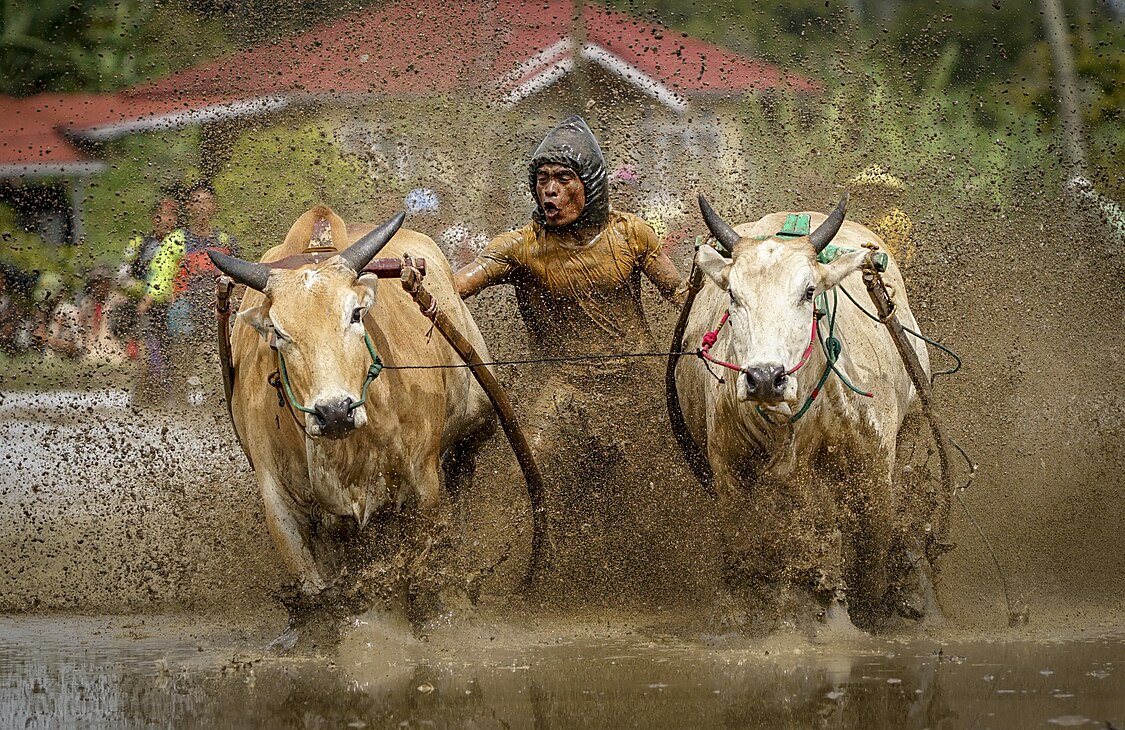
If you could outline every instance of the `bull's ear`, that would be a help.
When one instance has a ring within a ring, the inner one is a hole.
[[[696,254],[696,265],[715,283],[725,291],[728,287],[729,268],[732,262],[722,256],[719,252],[710,246],[700,246]]]
[[[359,290],[359,306],[370,307],[375,303],[378,283],[378,276],[371,274],[366,274],[358,277],[356,283]]]
[[[816,270],[818,279],[817,286],[818,293],[830,290],[842,281],[849,275],[862,267],[869,251],[861,248],[841,254],[828,264],[816,264]]]
[[[271,321],[268,315],[269,311],[268,305],[260,305],[260,306],[249,308],[238,313],[238,317],[254,328],[267,342],[273,333],[274,329]]]

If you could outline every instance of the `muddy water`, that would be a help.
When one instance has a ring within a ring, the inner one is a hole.
[[[278,658],[259,651],[266,626],[251,619],[218,623],[193,617],[9,618],[0,622],[0,726],[26,728],[68,726],[99,727],[471,727],[475,728],[554,727],[772,727],[954,728],[1125,727],[1125,635],[987,641],[967,639],[865,640],[825,647],[782,636],[755,643],[740,639],[699,637],[688,642],[624,620],[582,625],[557,619],[521,624],[477,622],[419,641],[403,626],[368,615],[358,620],[339,649],[325,656]]]

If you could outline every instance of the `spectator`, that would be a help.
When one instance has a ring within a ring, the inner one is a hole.
[[[130,240],[123,254],[118,273],[118,286],[130,299],[131,304],[117,309],[111,321],[111,332],[125,341],[129,357],[137,359],[139,365],[129,401],[135,405],[158,402],[167,391],[167,367],[165,350],[167,305],[149,305],[147,316],[141,316],[140,305],[147,291],[150,267],[165,239],[177,228],[179,216],[177,201],[171,197],[164,197],[150,209],[152,229],[148,234],[139,235]]]
[[[235,237],[213,226],[213,218],[217,210],[214,190],[208,183],[200,182],[188,189],[184,205],[189,225],[168,235],[150,264],[145,294],[137,310],[143,314],[156,305],[165,305],[167,309],[165,318],[169,347],[168,365],[172,376],[167,398],[170,403],[179,403],[181,390],[189,404],[201,405],[208,394],[202,386],[218,371],[217,362],[213,363],[213,282],[218,273],[207,255],[209,249],[236,256],[240,254]]]
[[[130,305],[114,291],[114,278],[112,270],[102,265],[92,270],[87,276],[84,291],[78,302],[78,313],[81,338],[80,342],[85,354],[103,362],[118,362],[126,358],[125,345],[111,331],[110,323],[114,318],[114,310]]]
[[[45,356],[57,355],[69,358],[83,355],[81,327],[77,306],[66,296],[66,288],[62,277],[58,272],[47,270],[40,273],[32,297],[35,310],[32,336],[35,346]]]

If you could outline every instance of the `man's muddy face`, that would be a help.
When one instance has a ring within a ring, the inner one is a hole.
[[[536,172],[536,195],[541,206],[548,226],[555,227],[567,226],[577,220],[583,211],[586,202],[584,186],[576,171],[562,164],[548,163],[539,166]]]

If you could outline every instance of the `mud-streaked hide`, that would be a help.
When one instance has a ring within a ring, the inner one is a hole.
[[[366,403],[354,413],[355,428],[341,439],[322,438],[314,416],[279,407],[277,391],[267,381],[278,366],[278,356],[269,344],[272,338],[283,353],[296,401],[311,408],[314,403],[348,398],[357,403],[371,359],[362,336],[366,330],[385,364],[459,364],[459,357],[443,339],[430,334],[431,325],[395,278],[380,282],[372,275],[361,276],[335,258],[317,264],[271,271],[264,292],[247,290],[232,332],[232,359],[236,369],[231,414],[254,463],[270,531],[285,562],[305,593],[318,593],[334,579],[314,542],[317,522],[353,519],[362,527],[380,507],[403,505],[413,494],[421,514],[433,518],[441,492],[440,462],[444,453],[493,429],[493,415],[488,400],[468,369],[384,370],[369,386]],[[405,253],[427,260],[426,288],[486,360],[488,351],[467,308],[454,291],[451,268],[431,238],[401,228],[379,253],[379,257],[400,257]],[[332,210],[319,205],[296,220],[283,244],[266,252],[261,262],[276,261],[331,242],[340,251],[374,228],[370,225],[348,226]]]
[[[815,386],[827,363],[821,346],[817,343],[807,364],[785,380],[779,396],[768,402],[751,394],[745,374],[711,365],[711,373],[700,358],[680,358],[676,372],[679,400],[689,432],[701,448],[713,471],[715,489],[724,505],[757,501],[761,489],[798,492],[794,480],[805,479],[826,461],[860,468],[867,481],[868,504],[880,505],[877,521],[872,570],[879,574],[886,559],[894,495],[892,487],[898,434],[916,396],[908,375],[884,326],[866,317],[840,293],[835,336],[844,344],[839,366],[853,383],[874,390],[874,398],[864,398],[848,390],[835,375],[830,376],[808,412],[792,425],[786,425]],[[733,228],[741,236],[729,261],[711,248],[701,248],[696,260],[707,275],[690,314],[684,341],[686,348],[699,347],[705,333],[715,328],[728,308],[731,314],[710,353],[716,358],[745,367],[781,366],[784,371],[798,364],[810,338],[814,296],[839,283],[871,311],[871,306],[859,270],[866,252],[862,244],[882,242],[874,233],[858,223],[846,220],[831,244],[857,250],[826,265],[817,262],[809,237],[776,238],[789,214],[781,212]],[[900,271],[892,260],[884,278],[894,295],[901,324],[917,330]],[[843,585],[840,574],[855,572],[855,566],[841,568],[825,564],[822,573]],[[827,219],[823,213],[807,212],[814,229]],[[748,524],[746,530],[764,532],[778,527],[767,524]],[[918,342],[915,349],[928,372],[926,348]],[[872,584],[876,591],[883,578],[878,575]]]

